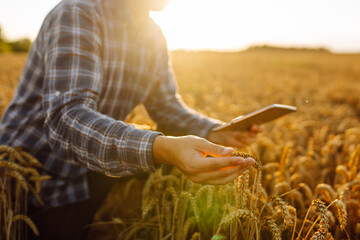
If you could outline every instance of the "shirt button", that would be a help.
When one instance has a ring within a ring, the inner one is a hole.
[[[60,96],[60,91],[56,91],[55,94],[55,96]]]

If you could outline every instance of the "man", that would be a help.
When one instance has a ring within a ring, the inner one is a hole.
[[[29,54],[25,68],[14,97],[3,117],[0,127],[0,143],[20,147],[34,156],[42,162],[41,174],[52,176],[50,180],[44,181],[41,187],[41,197],[46,206],[40,206],[36,199],[30,196],[29,204],[30,214],[40,231],[40,239],[77,239],[85,236],[82,228],[89,223],[112,185],[112,177],[125,177],[153,171],[164,163],[177,167],[194,182],[210,184],[224,184],[234,179],[247,167],[254,163],[254,159],[245,159],[238,157],[226,157],[234,150],[216,144],[238,147],[244,146],[253,140],[257,131],[218,133],[209,131],[221,122],[201,115],[186,107],[178,95],[169,64],[166,43],[161,31],[149,17],[149,10],[161,10],[166,4],[166,0],[65,0],[60,3],[46,18]],[[184,135],[180,137],[165,136],[161,132],[140,130],[124,123],[125,118],[137,104],[144,104],[149,114],[162,130],[169,135]],[[204,158],[205,154],[212,154],[216,158]]]

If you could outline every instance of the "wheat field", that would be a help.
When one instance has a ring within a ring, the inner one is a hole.
[[[195,52],[177,51],[172,53],[173,67],[178,83],[179,91],[188,105],[200,112],[224,121],[274,103],[294,105],[298,108],[297,112],[265,125],[265,130],[258,137],[255,143],[239,151],[254,155],[261,163],[261,169],[251,168],[232,183],[224,186],[206,186],[192,183],[175,169],[166,168],[158,170],[146,179],[132,179],[115,187],[99,211],[92,226],[91,239],[278,239],[360,239],[360,173],[359,166],[360,144],[360,55],[350,54],[336,54],[320,51],[268,50],[255,49],[250,51],[228,53],[212,52]],[[24,54],[1,54],[0,59],[0,111],[2,112],[10,100],[26,59]],[[130,123],[154,125],[141,105],[126,119]]]

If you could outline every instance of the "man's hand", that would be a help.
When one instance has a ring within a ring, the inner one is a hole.
[[[258,133],[262,131],[262,126],[258,125],[252,125],[252,126],[249,131],[232,131],[214,132],[210,132],[210,133],[207,137],[208,140],[212,142],[226,146],[236,147],[241,148],[245,147],[250,144],[254,142]]]
[[[202,138],[194,136],[175,137],[159,136],[155,138],[153,146],[153,156],[154,162],[174,165],[194,182],[196,183],[217,184],[224,184],[231,181],[237,177],[248,167],[255,163],[254,159],[250,158],[245,159],[240,157],[228,157],[229,154],[233,152],[233,149],[214,144]],[[206,157],[207,154],[214,157]]]

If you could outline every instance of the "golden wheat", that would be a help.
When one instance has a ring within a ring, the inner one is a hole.
[[[185,199],[189,200],[194,213],[195,218],[198,223],[200,220],[200,213],[196,200],[194,196],[192,196],[192,194],[188,192],[182,192],[180,196],[185,198]]]
[[[293,221],[291,215],[289,211],[289,208],[285,201],[281,200],[283,199],[279,197],[273,197],[269,200],[274,202],[276,206],[278,206],[284,218],[284,223],[291,226],[292,224],[293,226]]]
[[[247,197],[250,193],[248,186],[249,186],[249,170],[245,170],[235,181],[234,187],[237,189],[235,189],[236,195],[235,193],[236,200],[236,204],[237,208],[245,208],[247,201]]]
[[[23,176],[22,174],[21,174],[17,171],[7,170],[9,171],[6,171],[4,175],[5,177],[8,176],[15,178],[17,181],[22,187],[25,191],[26,193],[29,190],[27,181],[26,180]]]
[[[247,158],[251,158],[255,160],[255,164],[253,165],[256,170],[261,171],[262,167],[261,163],[258,159],[258,158],[248,153],[243,152],[239,152],[235,151],[229,155],[232,156],[239,156],[246,159]]]
[[[279,229],[274,220],[270,217],[265,217],[265,222],[271,233],[274,240],[281,240],[280,230]]]
[[[158,199],[154,197],[142,208],[142,218],[145,218],[150,211],[154,208],[158,201]]]
[[[39,236],[39,232],[35,224],[34,223],[28,216],[24,215],[17,215],[13,217],[12,218],[12,223],[17,222],[15,221],[20,221],[20,220],[25,222],[31,229],[36,236]]]
[[[215,118],[227,121],[240,114],[247,113],[272,103],[292,104],[298,107],[298,112],[266,124],[264,132],[260,133],[255,143],[242,150],[261,159],[263,180],[253,168],[249,168],[248,184],[244,194],[237,185],[238,179],[231,184],[215,188],[209,187],[195,198],[202,186],[189,181],[178,172],[171,171],[171,177],[164,176],[161,171],[151,174],[143,189],[143,208],[154,199],[159,199],[144,219],[132,222],[127,231],[120,235],[110,226],[105,231],[113,231],[113,236],[119,235],[119,239],[141,236],[179,240],[184,226],[189,218],[193,218],[194,222],[188,233],[188,239],[196,232],[195,236],[208,240],[213,236],[223,235],[230,239],[240,237],[244,239],[263,239],[260,223],[268,216],[278,223],[283,221],[284,216],[278,206],[267,197],[278,193],[287,205],[294,227],[285,229],[281,223],[278,227],[284,239],[303,238],[305,235],[332,239],[332,235],[323,231],[325,223],[319,224],[320,218],[311,203],[314,198],[319,197],[328,203],[336,198],[344,202],[348,215],[346,223],[342,220],[334,224],[331,210],[336,210],[339,218],[339,210],[335,204],[325,212],[329,222],[328,231],[332,233],[336,239],[345,239],[348,232],[351,239],[358,239],[360,235],[360,211],[359,204],[360,180],[359,167],[360,123],[358,115],[360,109],[360,102],[358,96],[360,86],[355,80],[360,78],[359,55],[341,55],[313,52],[268,51],[230,53],[192,52],[174,52],[174,70],[177,74],[180,92],[188,105]],[[2,84],[0,91],[0,112],[11,99],[26,55],[0,55],[0,77]],[[218,227],[224,216],[238,210],[240,199],[244,199],[241,206],[253,214],[254,218],[244,219]],[[14,148],[18,154],[0,153],[1,162],[11,160],[19,163],[22,159],[31,169],[40,166],[19,149]],[[156,126],[147,115],[145,107],[136,108],[129,121],[149,124],[154,131]],[[35,173],[24,169],[18,173],[33,180],[27,179],[30,193],[36,193],[40,189],[35,180],[40,180]],[[106,209],[114,216],[113,209],[118,209],[119,201],[113,200]],[[252,93],[245,98],[239,97],[239,89],[245,89]],[[182,192],[188,192],[194,198],[195,204],[191,204],[190,198],[180,196]],[[293,204],[298,210],[297,215],[293,213],[293,208],[288,204]],[[197,208],[199,221],[195,219],[195,211],[193,205]],[[333,191],[323,188],[323,183],[331,187]],[[170,214],[172,210],[170,230],[168,229]],[[117,196],[123,196],[124,192],[116,192]],[[6,171],[8,167],[1,167],[0,171]],[[203,84],[202,80],[206,78],[207,84]],[[0,191],[2,198],[7,195]]]
[[[220,225],[226,225],[234,222],[240,219],[249,219],[254,218],[254,216],[252,212],[251,212],[247,209],[238,209],[236,210],[231,212],[224,217],[220,223]]]
[[[337,199],[333,202],[336,207],[337,207],[338,211],[338,212],[337,216],[340,223],[341,230],[344,230],[346,226],[347,222],[347,213],[345,204],[340,200],[337,200]]]
[[[336,198],[337,194],[329,184],[326,184],[322,183],[317,185],[315,190],[315,194],[319,195],[323,195],[322,196],[325,201],[329,203],[333,201]]]
[[[201,237],[200,233],[196,232],[195,232],[192,236],[190,240],[200,240],[201,238]]]
[[[7,239],[22,239],[27,236],[23,226],[22,222],[26,223],[34,233],[35,235],[39,235],[38,230],[30,218],[26,216],[27,206],[27,197],[29,190],[38,201],[42,204],[39,194],[40,190],[40,183],[45,180],[49,180],[49,176],[40,176],[37,170],[33,166],[40,166],[40,163],[29,154],[17,147],[13,148],[9,146],[1,145],[0,148],[0,152],[2,152],[0,160],[0,171],[2,174],[0,180],[0,188],[1,192],[0,205],[0,238],[4,237]],[[35,187],[31,185],[31,182],[35,182]],[[13,180],[15,188],[12,187]]]
[[[183,239],[184,240],[188,239],[187,238],[187,236],[191,226],[194,224],[194,218],[192,217],[190,218],[188,218],[185,223],[183,229],[182,233]]]

